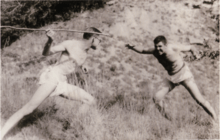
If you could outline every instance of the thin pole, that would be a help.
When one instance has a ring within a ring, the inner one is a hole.
[[[84,33],[88,33],[102,35],[111,37],[111,35],[107,34],[100,33],[94,32],[83,31],[75,30],[61,29],[52,29],[50,30],[59,31],[64,31],[73,32]],[[38,29],[24,28],[18,28],[10,26],[0,26],[2,28],[10,28],[20,30],[24,30],[39,31],[46,31],[46,29]]]

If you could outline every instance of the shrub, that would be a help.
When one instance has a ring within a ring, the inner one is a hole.
[[[1,4],[1,25],[3,26],[5,25],[10,26],[21,27],[34,28],[38,28],[50,23],[54,21],[62,20],[63,21],[68,20],[71,18],[71,14],[74,12],[78,13],[79,12],[84,12],[82,11],[97,9],[104,6],[104,4],[105,0],[84,0],[78,1],[80,0],[68,1],[61,1],[57,0],[55,1],[2,1]],[[1,48],[5,47],[3,46],[8,46],[26,32],[25,30],[25,32],[21,30],[1,29]]]

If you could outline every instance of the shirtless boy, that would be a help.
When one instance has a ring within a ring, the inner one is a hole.
[[[48,97],[52,96],[61,95],[67,98],[80,101],[88,105],[92,105],[96,102],[94,98],[88,93],[82,89],[74,85],[68,84],[66,75],[70,74],[74,71],[76,67],[81,67],[84,63],[87,57],[87,51],[91,48],[97,47],[100,42],[98,34],[84,33],[82,40],[66,40],[59,44],[52,47],[51,46],[55,32],[51,30],[47,30],[48,41],[45,46],[42,54],[45,56],[60,52],[61,56],[58,59],[57,64],[46,69],[41,73],[39,84],[39,87],[30,100],[30,101],[8,119],[2,129],[1,138],[3,138],[22,118],[27,115],[31,113]],[[88,32],[94,32],[101,33],[99,30],[93,27],[87,29]]]
[[[178,85],[183,85],[188,91],[197,103],[215,120],[216,120],[216,115],[214,110],[208,101],[205,100],[201,94],[194,80],[193,76],[188,67],[181,57],[180,53],[186,51],[191,51],[194,56],[197,57],[197,55],[193,47],[194,46],[186,45],[187,46],[176,44],[168,44],[166,38],[163,36],[158,36],[154,39],[154,43],[155,47],[146,50],[139,47],[133,46],[129,44],[125,46],[127,47],[138,53],[145,54],[153,54],[157,59],[160,64],[165,68],[168,73],[168,77],[163,84],[160,90],[155,94],[153,99],[158,109],[164,117],[165,117],[170,120],[172,119],[165,113],[164,109],[163,100],[166,94],[168,93]]]

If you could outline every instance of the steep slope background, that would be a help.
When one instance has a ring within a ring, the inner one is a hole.
[[[102,32],[112,34],[112,38],[102,36],[102,41],[98,49],[89,51],[89,57],[86,65],[90,71],[87,75],[83,74],[79,71],[75,74],[69,75],[69,82],[80,86],[93,95],[98,100],[98,105],[83,113],[82,104],[64,99],[60,97],[54,97],[46,99],[39,108],[20,122],[7,137],[8,140],[17,139],[26,139],[30,140],[47,139],[65,140],[72,139],[94,139],[98,140],[127,139],[209,139],[219,139],[219,127],[218,123],[213,125],[211,119],[199,105],[197,105],[188,92],[183,87],[179,86],[169,93],[165,99],[167,112],[172,116],[173,121],[171,122],[162,117],[153,104],[152,97],[162,82],[166,74],[163,68],[152,55],[141,55],[125,48],[125,44],[130,43],[147,47],[153,47],[153,39],[158,35],[165,35],[171,43],[172,41],[184,44],[193,43],[201,43],[196,45],[196,49],[201,51],[201,60],[194,60],[190,53],[183,54],[188,64],[203,95],[211,104],[219,116],[219,31],[219,17],[218,13],[219,5],[219,1],[215,1],[214,4],[208,4],[198,0],[191,1],[171,0],[151,0],[147,1],[141,0],[119,0],[111,5],[107,5],[103,8],[97,10],[84,12],[76,15],[68,21],[62,21],[47,25],[41,28],[62,29],[74,29],[83,30],[87,27],[93,26],[99,28]],[[25,104],[30,99],[37,88],[38,74],[42,68],[54,63],[56,56],[42,57],[41,52],[47,40],[45,33],[36,31],[23,36],[8,47],[1,50],[2,60],[1,93],[1,109],[2,113],[1,117],[2,123]],[[67,32],[57,32],[56,41],[58,43],[64,40],[74,38],[81,38],[83,34]]]

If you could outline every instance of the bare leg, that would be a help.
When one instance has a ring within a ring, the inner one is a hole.
[[[171,121],[171,117],[169,116],[168,115],[165,111],[164,105],[164,101],[163,100],[166,94],[170,92],[175,86],[175,85],[170,82],[167,80],[166,79],[165,84],[154,96],[153,100],[157,108],[162,115],[163,116],[167,119]]]
[[[31,113],[47,98],[55,88],[57,86],[54,84],[42,84],[37,90],[29,102],[25,105],[19,110],[15,113],[7,120],[5,124],[1,130],[1,139],[3,139],[6,134],[20,121],[23,117]]]
[[[84,90],[74,85],[68,84],[67,87],[67,92],[61,94],[61,96],[63,96],[71,100],[75,100],[83,102],[83,103],[88,105],[92,105],[96,103],[95,98],[90,94]]]
[[[67,91],[64,93],[60,95],[63,96],[71,100],[75,100],[83,102],[83,105],[79,108],[79,112],[83,114],[87,112],[88,112],[88,111],[90,107],[91,106],[96,104],[96,101],[94,97],[90,94],[84,90],[74,85],[68,84],[67,87]]]
[[[205,100],[199,90],[194,80],[192,79],[188,80],[186,80],[181,83],[189,92],[191,95],[196,101],[200,106],[202,106],[205,111],[215,120],[217,120],[216,114],[214,110],[208,101]]]

